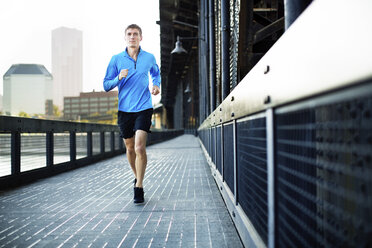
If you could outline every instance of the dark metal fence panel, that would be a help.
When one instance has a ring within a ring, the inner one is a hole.
[[[184,134],[184,130],[182,129],[176,129],[174,130],[154,130],[150,132],[152,133],[148,135],[147,141],[147,145],[149,145],[165,141],[178,136]],[[121,137],[120,139],[122,140]]]
[[[212,139],[211,134],[211,130],[212,129],[208,130],[207,135],[208,141],[208,145],[207,150],[208,148],[208,154],[211,154],[211,137]]]
[[[221,126],[217,126],[216,131],[217,129],[216,138],[216,164],[215,164],[218,171],[222,174],[222,144],[223,146],[222,139],[222,135],[221,130],[222,132],[222,126],[220,125]]]
[[[87,133],[82,133],[78,132],[80,133],[76,133],[76,158],[78,159],[83,158],[88,156],[87,149],[87,143],[88,139],[87,137]]]
[[[233,123],[229,123],[229,124],[223,126],[223,141],[224,139],[223,146],[223,177],[229,187],[231,191],[231,192],[235,193],[234,190],[234,144],[233,127]]]
[[[267,193],[267,170],[266,147],[266,120],[264,116],[260,115],[240,120],[237,123],[237,166],[238,180],[237,184],[238,188],[238,202],[247,215],[262,238],[266,243],[268,236],[268,216]]]
[[[12,139],[11,134],[1,134],[0,132],[0,159],[1,157],[0,166],[0,175],[2,176],[6,176],[11,174],[11,167],[8,165],[11,164],[11,151]]]
[[[372,219],[372,163],[371,159],[372,143],[372,95],[348,100],[340,99],[334,102],[329,101],[319,104],[315,107],[308,106],[291,109],[278,110],[276,118],[277,146],[277,242],[279,247],[371,247]]]
[[[69,137],[69,133],[65,132],[66,133],[55,133],[54,136],[54,164],[57,164],[66,162],[70,161],[69,153],[70,155],[69,146],[70,142]]]
[[[111,148],[111,132],[106,132],[104,133],[105,143],[105,150],[106,152],[110,152],[112,151]]]
[[[93,132],[92,134],[92,138],[93,142],[92,140],[93,148],[92,146],[93,155],[96,155],[100,153],[100,133],[98,132]]]
[[[215,142],[215,157],[212,168],[220,172],[227,185],[237,196],[237,202],[264,244],[273,247],[370,247],[372,243],[370,238],[372,231],[372,109],[372,83],[366,82],[357,86],[339,90],[275,108],[236,119],[235,121],[227,121],[222,124],[215,124],[220,117],[212,118],[199,131],[202,143],[208,147],[207,154],[211,155],[211,142]],[[236,123],[236,142],[237,180],[233,179],[234,173],[233,163],[235,154],[233,147],[234,136],[232,123]],[[268,168],[270,157],[273,168],[271,182]],[[273,120],[268,126],[267,119],[268,113],[273,114]],[[220,179],[216,177],[222,193],[224,187]],[[268,152],[271,143],[273,151],[270,156]],[[215,114],[227,115],[218,109]],[[269,212],[275,221],[269,222]],[[275,233],[275,237],[269,236],[269,231]],[[216,138],[211,138],[212,129]],[[234,218],[235,209],[230,209]],[[218,163],[221,156],[223,164]],[[230,111],[227,107],[221,108]]]
[[[45,167],[47,162],[46,157],[46,135],[37,134],[21,133],[20,139],[21,143],[21,152],[20,161],[21,165],[20,172],[28,171],[34,169]]]
[[[214,126],[211,130],[211,154],[210,152],[212,161],[215,165],[216,161],[216,129]]]
[[[209,142],[208,141],[208,134],[209,130],[207,129],[205,130],[204,130],[202,134],[203,134],[204,139],[203,143],[206,150],[208,153],[208,151],[207,147]]]
[[[208,135],[206,134],[210,131],[207,129],[205,130],[203,130],[202,134],[203,140],[203,142],[206,146],[208,143]]]
[[[369,247],[372,228],[372,158],[372,94],[368,94],[370,87],[362,87],[354,90],[347,90],[326,95],[278,108],[274,112],[274,141],[275,189],[275,217],[276,247]],[[213,127],[199,130],[202,143],[208,147],[208,154],[215,151],[215,158],[213,162],[223,176],[229,188],[234,189],[234,183],[237,184],[237,201],[265,244],[268,245],[268,199],[267,140],[266,119],[264,114],[257,114],[237,120],[237,183],[233,178],[233,127],[231,122]],[[224,165],[219,164],[222,153]],[[215,143],[215,150],[209,148]],[[222,143],[223,151],[220,151]]]

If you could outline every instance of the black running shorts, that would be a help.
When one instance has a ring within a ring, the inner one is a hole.
[[[153,108],[145,110],[138,112],[126,112],[118,111],[118,124],[120,131],[120,136],[125,139],[132,138],[137,130],[142,130],[147,132],[150,133],[151,121],[152,116],[153,112]]]

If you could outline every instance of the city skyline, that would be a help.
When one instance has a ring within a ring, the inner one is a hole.
[[[52,71],[51,40],[51,30],[61,27],[75,28],[83,31],[83,92],[98,91],[103,91],[102,83],[108,63],[113,55],[121,52],[125,49],[124,32],[125,27],[133,22],[141,26],[144,38],[141,45],[144,49],[154,54],[160,66],[160,34],[159,27],[156,23],[159,17],[158,1],[140,0],[135,3],[141,6],[148,6],[140,12],[132,11],[128,1],[112,0],[95,2],[80,0],[53,1],[41,0],[1,0],[0,5],[0,32],[5,35],[0,41],[0,72],[2,77],[13,64],[43,64],[48,71]],[[4,95],[3,90],[3,80],[0,80],[0,95]]]
[[[82,93],[83,83],[83,68],[82,53],[83,49],[82,40],[82,30],[74,29],[63,27],[52,30],[52,64],[53,86],[53,104],[59,107],[59,109],[63,109],[63,98],[69,96],[78,96],[81,91]]]

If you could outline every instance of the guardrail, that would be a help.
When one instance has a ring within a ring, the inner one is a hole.
[[[372,18],[365,13],[367,6],[353,6],[364,13],[360,19],[344,20],[343,16],[350,12],[349,5],[340,5],[337,13],[331,11],[333,2],[315,1],[233,91],[202,124],[198,130],[201,143],[214,177],[242,239],[245,247],[372,247],[372,80],[371,57],[367,58],[364,54],[372,54],[371,44],[372,40],[371,32],[351,28],[369,23]],[[333,37],[343,37],[342,43],[333,42]],[[355,44],[354,37],[358,37],[358,48]],[[344,51],[340,59],[338,55],[340,50]]]
[[[14,187],[14,186],[59,173],[93,163],[125,152],[125,148],[117,126],[111,125],[45,120],[4,116],[0,116],[0,188]],[[148,137],[147,145],[149,145],[175,137],[183,133],[183,130],[152,130],[152,132]]]

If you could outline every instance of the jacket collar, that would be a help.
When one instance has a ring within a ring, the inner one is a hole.
[[[124,52],[124,56],[131,58],[127,51],[127,47],[126,47]],[[140,45],[139,48],[138,54],[137,57],[141,52],[142,50]]]

